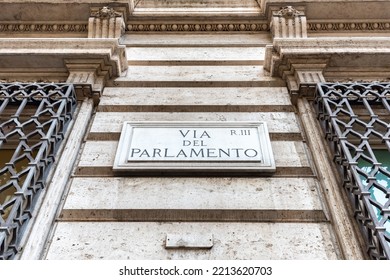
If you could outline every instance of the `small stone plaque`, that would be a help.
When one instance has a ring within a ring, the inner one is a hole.
[[[275,172],[275,164],[266,123],[261,122],[146,122],[124,122],[114,164],[113,171],[148,171],[152,170],[159,171],[239,171],[264,172]]]
[[[167,234],[165,248],[168,249],[176,249],[180,248],[193,249],[211,249],[213,246],[213,235],[211,234],[196,234],[192,233],[194,234]]]

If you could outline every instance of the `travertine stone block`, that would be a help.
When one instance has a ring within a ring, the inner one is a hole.
[[[46,256],[47,260],[64,259],[74,260],[91,259],[132,259],[136,260],[151,259],[203,259],[207,260],[230,259],[292,259],[296,260],[335,259],[339,258],[331,237],[328,223],[161,223],[85,222],[59,222]],[[165,242],[167,233],[174,234],[197,234],[204,235],[213,234],[214,244],[211,250],[201,250],[165,249]]]
[[[192,65],[261,65],[264,59],[264,55],[265,51],[264,47],[193,47],[127,47],[126,49],[128,61],[130,65]]]
[[[224,1],[214,0],[191,1],[173,0],[158,1],[150,0],[141,0],[134,11],[134,16],[153,16],[155,17],[190,16],[194,17],[199,16],[205,17],[206,16],[210,17],[212,16],[217,17],[223,15],[239,14],[241,16],[257,16],[260,12],[260,8],[257,2],[253,0],[243,0],[239,1],[233,0],[222,0]]]
[[[219,88],[203,88],[199,87],[191,88],[142,88],[134,87],[130,88],[120,87],[116,88],[112,87],[106,87],[99,103],[98,111],[103,112],[160,112],[164,111],[175,112],[226,112],[230,111],[235,112],[247,112],[251,111],[264,112],[283,112],[294,111],[286,87],[262,87],[252,88],[248,87],[230,88],[223,87]]]
[[[112,168],[118,143],[117,141],[87,141],[84,147],[76,173],[76,174],[86,176],[97,176],[108,175],[112,176],[113,174]],[[303,142],[293,141],[272,141],[271,143],[274,154],[277,169],[276,174],[281,175],[311,175],[312,173]]]
[[[262,66],[225,66],[221,67],[217,66],[155,66],[151,67],[145,66],[134,66],[129,68],[125,77],[118,78],[117,81],[123,80],[132,81],[238,81],[250,81],[271,80],[275,78],[265,77]]]
[[[164,34],[163,36],[160,34],[140,34],[130,33],[125,35],[120,39],[122,43],[129,47],[206,47],[227,47],[225,46],[234,47],[263,47],[267,44],[273,43],[271,37],[268,33],[260,33],[253,36],[253,34],[229,34],[229,36],[217,36],[210,34],[192,34],[188,33],[180,34]]]
[[[143,221],[175,219],[185,219],[189,221],[194,220],[201,220],[205,221],[216,220],[243,221],[282,221],[286,222],[297,221],[326,221],[327,219],[323,211],[318,192],[316,180],[309,178],[247,178],[210,178],[162,177],[158,178],[124,177],[98,178],[94,177],[75,177],[72,182],[70,190],[60,217],[61,220],[103,220],[107,221],[120,220],[126,221],[143,219]]]
[[[64,208],[69,210],[76,209],[203,209],[296,209],[304,210],[322,209],[317,191],[316,181],[312,178],[263,178],[207,178],[163,177],[159,178],[125,177],[101,178],[77,177],[73,179]]]
[[[231,112],[209,113],[192,113],[188,112],[184,113],[162,113],[154,112],[140,113],[136,112],[132,113],[120,112],[97,112],[89,134],[88,139],[93,139],[97,140],[101,139],[110,140],[118,140],[124,121],[179,121],[228,121],[263,121],[267,122],[268,129],[271,135],[271,139],[275,140],[272,135],[278,137],[282,135],[286,135],[286,139],[294,140],[295,139],[300,139],[301,133],[297,122],[296,115],[292,112],[276,112],[254,113],[235,113]]]
[[[262,66],[187,66],[160,66],[130,66],[127,71],[126,76],[117,78],[112,84],[116,86],[147,86],[164,87],[169,86],[173,87],[182,86],[233,86],[285,86],[285,83],[282,79],[265,75],[264,70]]]

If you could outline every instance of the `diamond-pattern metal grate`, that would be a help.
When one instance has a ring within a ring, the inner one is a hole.
[[[25,228],[31,217],[40,193],[44,188],[49,171],[54,161],[56,152],[67,128],[77,104],[73,85],[65,84],[26,84],[16,83],[14,84],[0,84],[0,156],[4,166],[0,166],[0,259],[12,259],[20,249],[20,242]]]
[[[336,162],[343,179],[343,184],[348,193],[355,212],[355,217],[359,224],[367,243],[367,252],[372,259],[390,259],[390,83],[347,83],[343,84],[323,83],[317,86],[315,104],[320,122],[334,154],[334,161]]]

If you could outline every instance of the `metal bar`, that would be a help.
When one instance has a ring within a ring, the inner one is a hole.
[[[390,182],[390,173],[381,167],[382,163],[378,161],[373,144],[381,143],[390,158],[390,125],[386,118],[390,113],[390,107],[388,102],[390,95],[390,83],[322,83],[317,85],[315,105],[320,122],[335,155],[335,161],[339,166],[339,171],[344,181],[343,185],[347,190],[355,211],[355,217],[358,222],[367,243],[367,252],[372,259],[390,259],[390,217],[389,213],[390,197],[390,185],[384,186],[384,180]],[[355,114],[354,109],[359,107],[359,115]],[[363,163],[370,165],[364,168]],[[370,117],[362,119],[362,115]],[[375,112],[382,112],[380,115]]]
[[[6,164],[7,168],[0,167],[0,176],[4,175],[9,176],[9,180],[5,182],[0,181],[0,216],[0,259],[12,259],[18,253],[24,229],[32,216],[39,196],[46,183],[46,177],[54,161],[56,152],[74,112],[77,103],[73,86],[69,84],[47,84],[39,83],[29,84],[15,83],[13,84],[0,84],[0,106],[1,112],[7,112],[7,108],[11,106],[18,109],[9,111],[16,112],[6,118],[2,114],[2,119],[7,121],[0,122],[1,142],[19,139],[14,148],[14,153],[9,163]],[[10,188],[14,189],[13,195],[5,197],[2,192]],[[31,106],[36,108],[35,112],[30,110]],[[31,114],[26,116],[26,111]],[[25,126],[30,126],[26,131]]]

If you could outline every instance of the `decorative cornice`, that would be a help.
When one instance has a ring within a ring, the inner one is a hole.
[[[126,31],[131,32],[248,32],[269,31],[269,23],[265,22],[261,22],[251,23],[245,22],[225,23],[227,22],[219,23],[157,23],[153,22],[145,23],[128,23],[126,26]]]
[[[308,31],[311,32],[361,32],[384,31],[390,31],[390,21],[376,21],[368,22],[370,21],[362,22],[342,22],[316,21],[310,21],[306,24],[308,24]]]
[[[260,32],[266,32],[270,30],[268,22],[244,23],[156,23],[149,23],[128,23],[126,26],[126,31],[131,32]],[[0,22],[0,33],[13,34],[61,34],[65,35],[71,33],[83,34],[88,32],[88,24],[80,23],[68,23],[64,22],[54,23],[35,23],[27,22],[23,23],[17,22]],[[360,22],[322,22],[311,21],[307,23],[307,31],[313,33],[332,33],[355,32],[363,33],[378,32],[390,32],[390,21]]]

